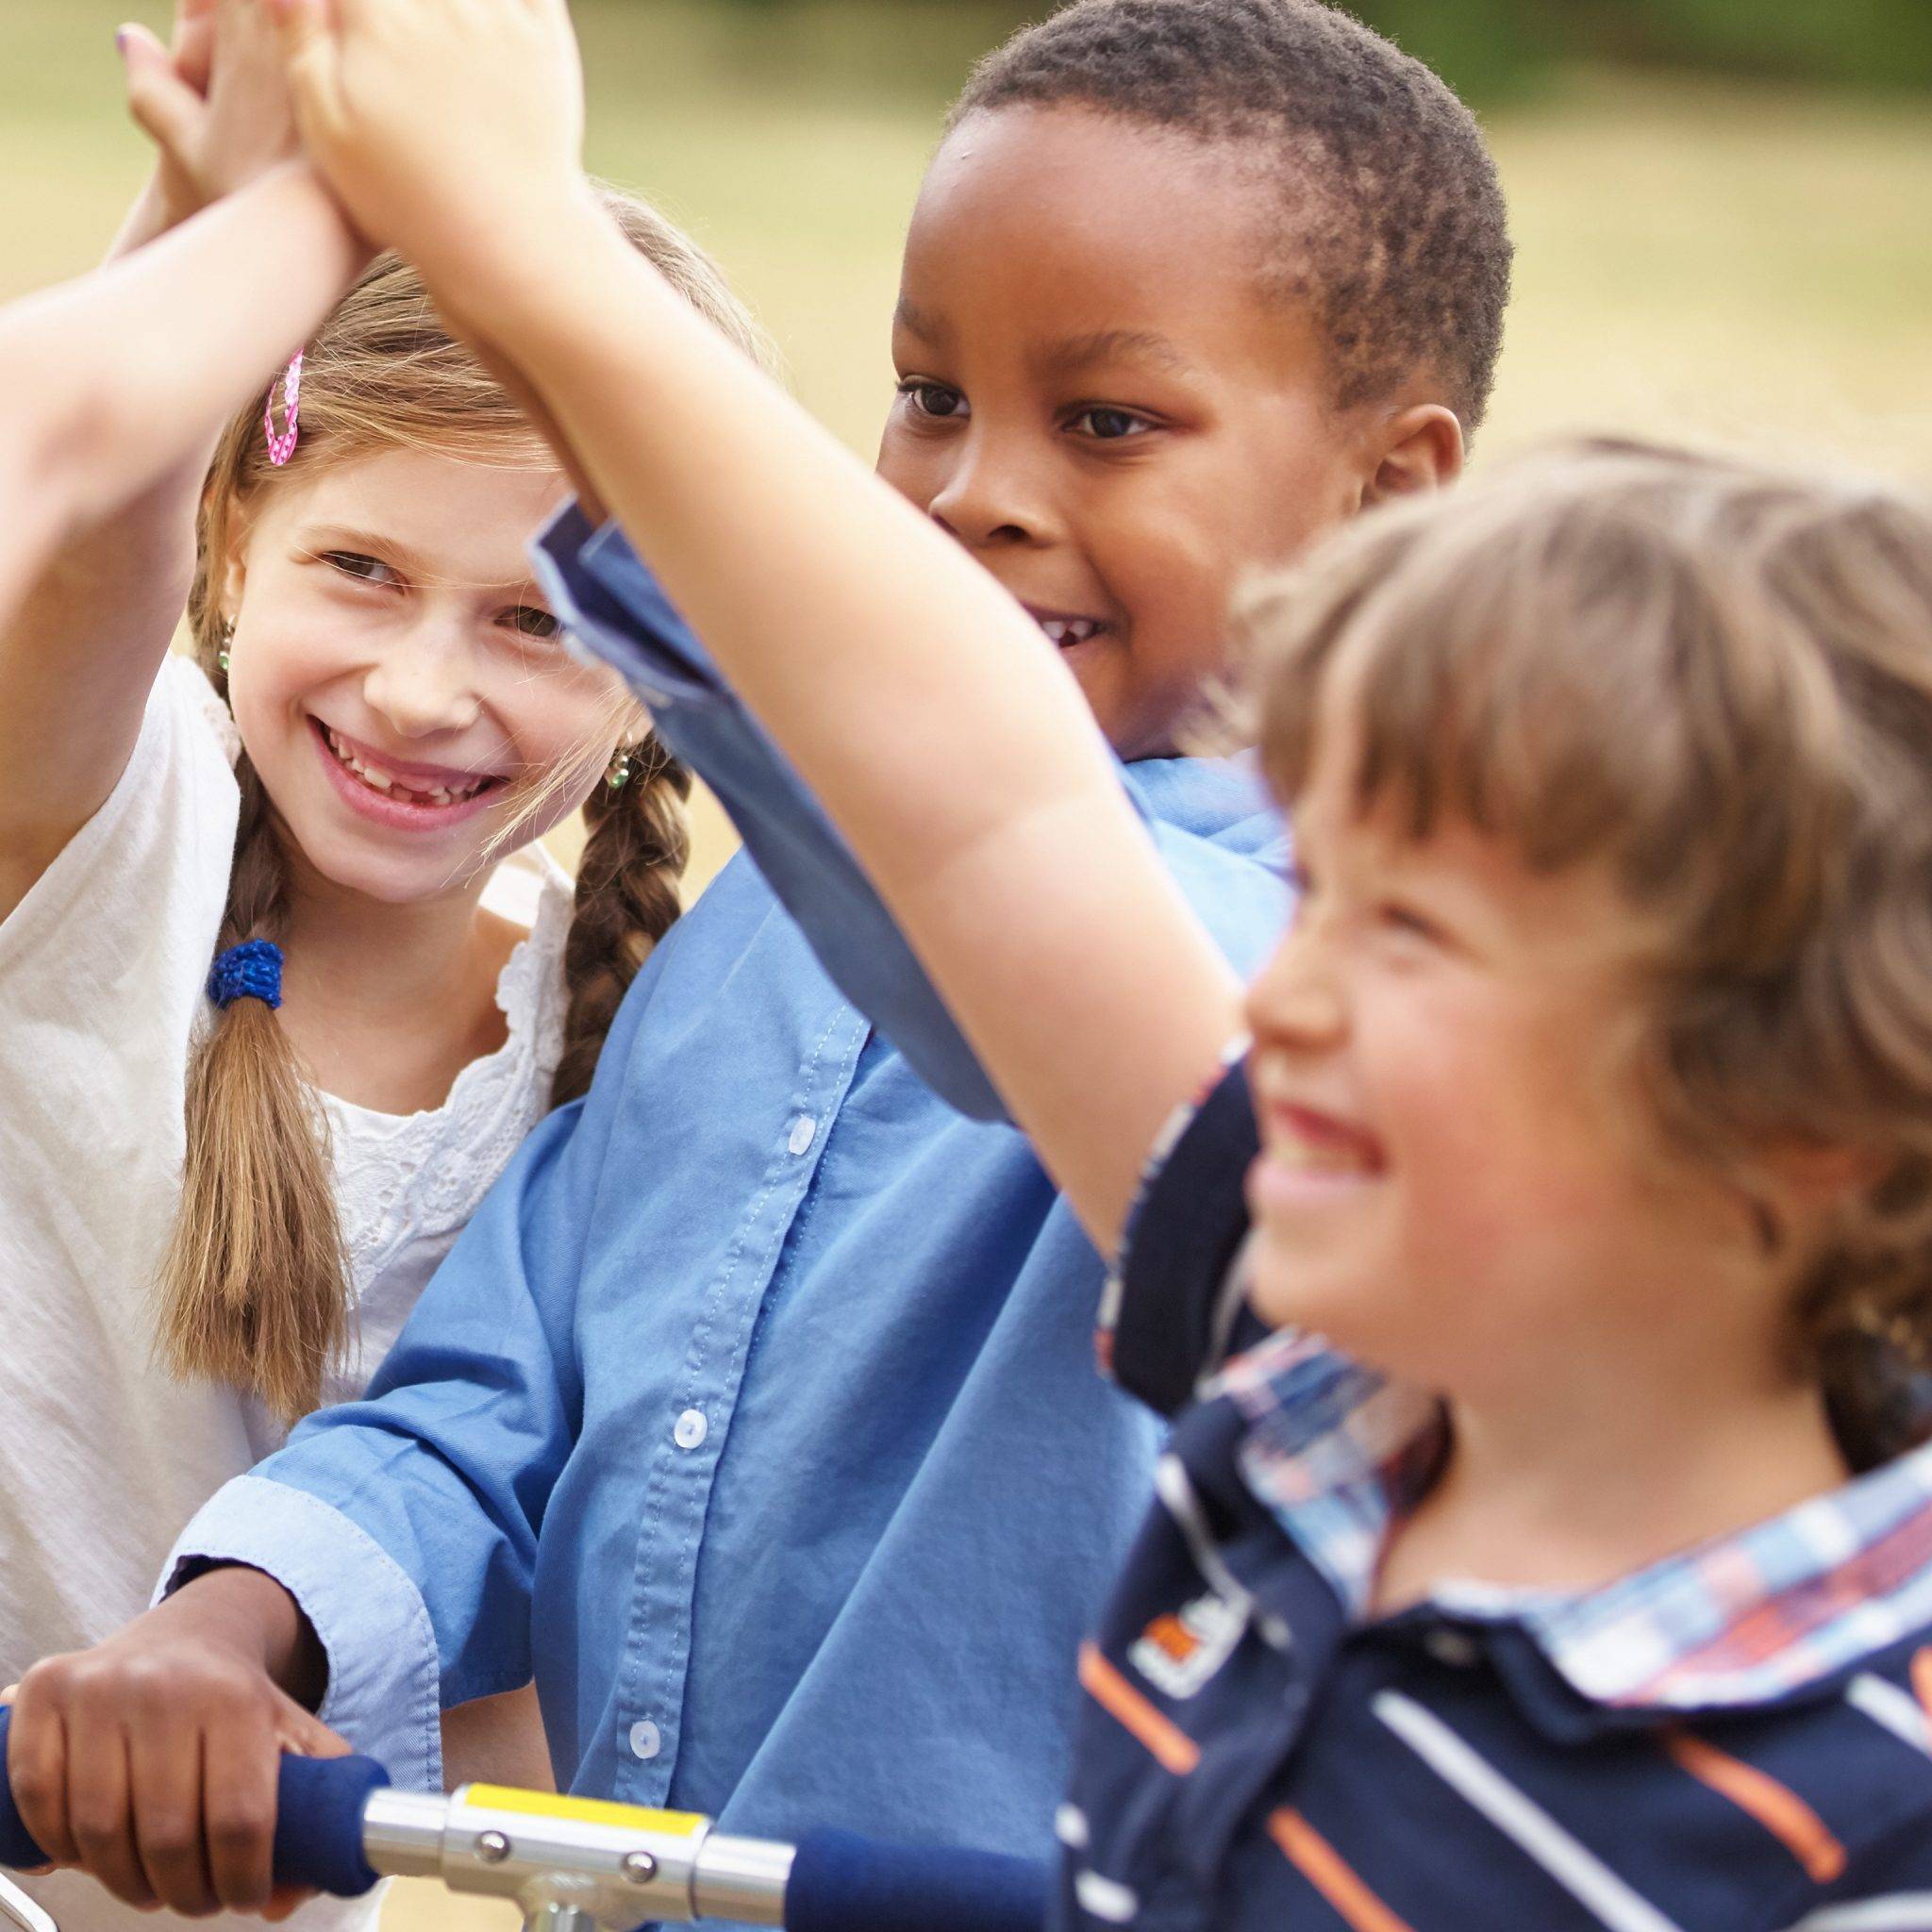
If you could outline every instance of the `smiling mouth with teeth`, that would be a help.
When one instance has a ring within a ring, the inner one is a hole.
[[[1058,646],[1063,648],[1088,641],[1108,628],[1103,622],[1084,618],[1065,619],[1041,617],[1037,620],[1046,637]]]
[[[455,786],[411,787],[378,764],[362,757],[332,728],[315,720],[315,727],[339,764],[369,789],[399,802],[425,807],[447,807],[468,801],[497,781],[489,774]]]

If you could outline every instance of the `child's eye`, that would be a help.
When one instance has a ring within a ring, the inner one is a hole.
[[[1069,426],[1097,441],[1116,441],[1129,440],[1153,429],[1157,425],[1134,411],[1115,407],[1094,406],[1081,410],[1071,419]]]
[[[537,607],[520,606],[505,614],[501,622],[523,636],[534,640],[546,640],[556,637],[561,629],[559,622],[553,613]]]
[[[329,551],[321,554],[321,559],[338,573],[360,582],[378,585],[396,582],[394,572],[379,559],[363,554],[341,551]]]
[[[898,383],[898,392],[914,414],[943,421],[963,420],[969,412],[967,399],[958,390],[924,378],[908,377]]]
[[[1417,939],[1437,945],[1447,943],[1447,934],[1435,921],[1407,904],[1388,900],[1377,908],[1377,919],[1385,929],[1406,938]]]

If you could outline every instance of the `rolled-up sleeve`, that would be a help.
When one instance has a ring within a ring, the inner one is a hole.
[[[619,1081],[560,1110],[533,1132],[437,1273],[363,1399],[314,1414],[251,1474],[226,1485],[187,1526],[168,1564],[164,1591],[214,1564],[246,1564],[275,1577],[301,1604],[326,1653],[329,1677],[322,1716],[406,1786],[433,1789],[440,1785],[439,1707],[519,1687],[531,1677],[530,1607],[539,1525],[575,1436],[583,1398],[573,1321],[583,1229],[591,1219],[606,1123]]]
[[[380,1761],[402,1789],[433,1790],[441,1786],[438,1651],[429,1611],[414,1580],[353,1519],[300,1490],[253,1474],[229,1481],[194,1517],[172,1551],[157,1600],[211,1566],[241,1563],[271,1574],[294,1598],[319,1638],[329,1661],[328,1689],[317,1715],[365,1754]]]

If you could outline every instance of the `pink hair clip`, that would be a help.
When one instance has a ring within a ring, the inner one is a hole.
[[[273,466],[279,467],[287,464],[295,451],[299,431],[299,398],[304,352],[298,350],[288,364],[281,380],[286,427],[277,432],[275,420],[275,389],[271,387],[264,412],[264,423],[269,458]]]

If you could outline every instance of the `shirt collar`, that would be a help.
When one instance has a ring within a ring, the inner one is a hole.
[[[1572,1689],[1595,1706],[1641,1709],[1756,1707],[1816,1687],[1932,1624],[1932,1444],[1925,1445],[1774,1517],[1581,1593],[1526,1592],[1476,1585],[1445,1586],[1432,1600],[1439,1613],[1520,1628]],[[1242,1480],[1338,1591],[1353,1618],[1366,1616],[1376,1564],[1392,1519],[1415,1502],[1438,1471],[1448,1440],[1442,1408],[1433,1397],[1394,1385],[1306,1337],[1281,1337],[1229,1366],[1214,1387],[1247,1421],[1238,1454]]]
[[[1137,759],[1121,767],[1124,787],[1145,819],[1197,837],[1210,839],[1231,850],[1281,862],[1287,856],[1287,834],[1282,815],[1270,798],[1255,755],[1245,752],[1226,757],[1160,757]]]

